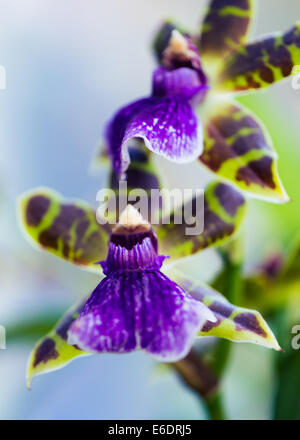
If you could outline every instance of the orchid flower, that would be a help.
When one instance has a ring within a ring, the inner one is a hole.
[[[128,147],[133,138],[140,138],[151,151],[177,163],[186,163],[195,160],[222,179],[255,197],[275,202],[287,202],[288,198],[277,173],[277,155],[273,148],[271,139],[262,124],[250,111],[233,100],[233,96],[239,93],[262,89],[292,74],[296,65],[300,63],[300,27],[299,23],[286,32],[272,35],[248,44],[247,37],[253,11],[253,0],[211,0],[200,33],[192,36],[169,22],[164,24],[155,38],[154,49],[160,66],[154,70],[152,82],[152,92],[150,96],[136,101],[120,109],[113,117],[107,126],[106,137],[107,150],[116,173],[120,176],[126,172],[130,161]]]
[[[49,333],[37,343],[30,356],[27,375],[28,387],[33,376],[61,368],[77,357],[93,353],[126,353],[140,348],[160,362],[173,362],[183,358],[187,354],[196,338],[206,336],[226,338],[238,342],[250,342],[279,350],[279,346],[271,330],[258,312],[232,305],[217,291],[185,276],[166,264],[161,268],[166,256],[158,253],[159,248],[174,259],[193,254],[204,248],[221,243],[236,232],[244,215],[245,201],[242,195],[230,186],[215,181],[205,191],[205,220],[204,231],[199,236],[185,237],[183,225],[176,225],[172,216],[169,224],[156,226],[155,231],[131,205],[120,215],[118,224],[114,227],[97,223],[94,209],[82,201],[69,202],[53,191],[43,187],[22,195],[19,202],[20,223],[26,235],[32,243],[72,263],[101,272],[98,264],[101,259],[102,279],[90,296],[71,309]]]

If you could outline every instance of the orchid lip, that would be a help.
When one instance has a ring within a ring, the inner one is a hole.
[[[206,321],[215,319],[210,310],[203,304],[191,296],[174,282],[165,276],[160,270],[162,264],[166,256],[158,255],[157,250],[157,239],[149,223],[144,221],[134,207],[127,207],[125,211],[121,214],[120,219],[111,236],[107,259],[101,263],[106,276],[96,288],[71,326],[68,333],[68,343],[77,346],[84,351],[97,352],[126,353],[141,348],[157,360],[164,362],[173,362],[182,358],[187,354],[192,345],[195,338]]]

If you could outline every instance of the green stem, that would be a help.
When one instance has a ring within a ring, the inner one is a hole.
[[[206,403],[207,407],[210,417],[211,420],[226,420],[226,415],[224,411],[224,407],[223,402],[222,395],[219,390],[218,392],[217,392],[209,398],[207,399]]]
[[[240,304],[243,289],[242,278],[242,258],[241,245],[239,240],[235,239],[222,249],[221,254],[223,259],[224,265],[223,273],[221,279],[219,280],[220,284],[219,289],[221,292],[230,302]],[[215,351],[213,370],[220,380],[228,363],[230,355],[232,344],[230,341],[224,340],[220,340]],[[211,419],[226,419],[226,413],[224,408],[221,390],[220,389],[208,399],[206,400],[207,406]]]

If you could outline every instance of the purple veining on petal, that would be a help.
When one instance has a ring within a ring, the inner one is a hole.
[[[187,67],[183,67],[173,70],[168,70],[164,67],[158,67],[153,74],[153,90],[152,92],[153,96],[177,96],[189,100],[194,99],[199,105],[204,98],[208,90],[208,85],[199,76],[198,72]]]
[[[95,289],[83,307],[78,317],[71,325],[68,334],[68,343],[88,352],[108,352],[123,353],[138,349],[143,349],[159,361],[172,362],[184,357],[190,349],[194,339],[204,323],[215,318],[207,306],[194,298],[188,293],[160,272],[161,265],[166,257],[157,255],[157,238],[149,223],[145,221],[137,210],[129,204],[124,212],[120,214],[119,222],[113,230],[110,241],[108,255],[106,261],[101,263],[106,276]]]
[[[85,351],[126,353],[138,349],[142,349],[149,353],[157,360],[167,362],[174,362],[184,357],[190,349],[195,337],[207,318],[208,312],[206,306],[195,300],[182,289],[159,271],[126,271],[119,273],[113,273],[104,279],[93,292],[76,321],[72,325],[69,331],[69,343],[75,344]]]
[[[153,95],[134,102],[120,109],[108,124],[106,131],[106,137],[109,153],[114,171],[119,177],[126,172],[130,162],[129,151],[130,143],[133,138],[140,138],[151,151],[177,163],[188,163],[200,156],[203,150],[203,133],[201,121],[199,121],[192,107],[202,101],[207,91],[207,85],[203,83],[196,71],[185,67],[170,71],[163,67],[159,67],[153,74]]]
[[[113,272],[119,271],[146,270],[159,270],[164,260],[168,256],[158,256],[157,251],[157,239],[151,228],[149,231],[140,233],[130,234],[113,234],[110,241],[108,255],[106,261],[101,263],[104,273],[108,275]]]
[[[189,102],[185,99],[175,96],[169,96],[165,97],[152,97],[138,101],[120,110],[108,126],[107,131],[107,137],[109,149],[113,167],[116,173],[121,175],[126,172],[130,162],[128,151],[129,144],[132,139],[137,137],[143,139],[147,147],[155,153],[159,154],[172,161],[179,163],[185,163],[193,161],[202,153],[203,147],[203,137],[202,126]]]
[[[179,163],[187,163],[196,159],[201,153],[203,149],[203,138],[202,127],[190,103],[185,99],[173,96],[169,96],[161,98],[152,98],[145,107],[143,111],[133,117],[127,127],[121,149],[128,149],[127,144],[132,138],[137,137],[142,138],[149,149],[155,153],[159,154],[172,161]]]

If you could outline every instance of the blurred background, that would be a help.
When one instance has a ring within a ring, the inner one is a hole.
[[[0,350],[0,419],[127,419],[183,419],[206,418],[206,412],[196,396],[183,386],[174,372],[163,370],[143,353],[95,356],[78,359],[62,370],[34,379],[31,392],[25,389],[25,373],[27,358],[36,340],[19,332],[23,325],[45,320],[46,332],[48,324],[80,297],[93,289],[98,281],[98,277],[32,248],[20,233],[16,218],[16,198],[24,191],[36,186],[49,186],[69,197],[82,198],[96,205],[96,191],[106,184],[107,172],[95,175],[89,171],[92,156],[101,138],[105,122],[118,107],[149,92],[151,73],[155,64],[150,48],[152,36],[162,19],[170,17],[195,30],[201,21],[207,2],[203,0],[154,0],[142,2],[138,0],[77,0],[50,0],[1,0],[0,64],[6,68],[7,90],[0,90],[0,211],[0,323],[7,328],[7,350]],[[300,204],[299,168],[300,162],[300,90],[294,90],[288,79],[260,93],[241,98],[264,122],[272,136],[279,155],[279,173],[292,202],[284,206],[251,200],[244,229],[246,252],[246,270],[250,270],[271,252],[287,247],[299,230]],[[259,347],[235,344],[222,387],[229,416],[235,419],[268,419],[272,417],[272,399],[274,395],[273,352]],[[287,30],[300,16],[299,0],[288,0],[288,7],[279,0],[265,0],[259,3],[252,33],[253,37],[278,30]],[[171,166],[160,159],[159,165],[169,176],[169,186],[178,186],[178,181],[186,179],[187,169],[194,185],[201,188],[210,176],[195,165]],[[209,281],[220,266],[213,251],[204,251],[192,262],[202,280]],[[182,266],[191,270],[190,260]]]

